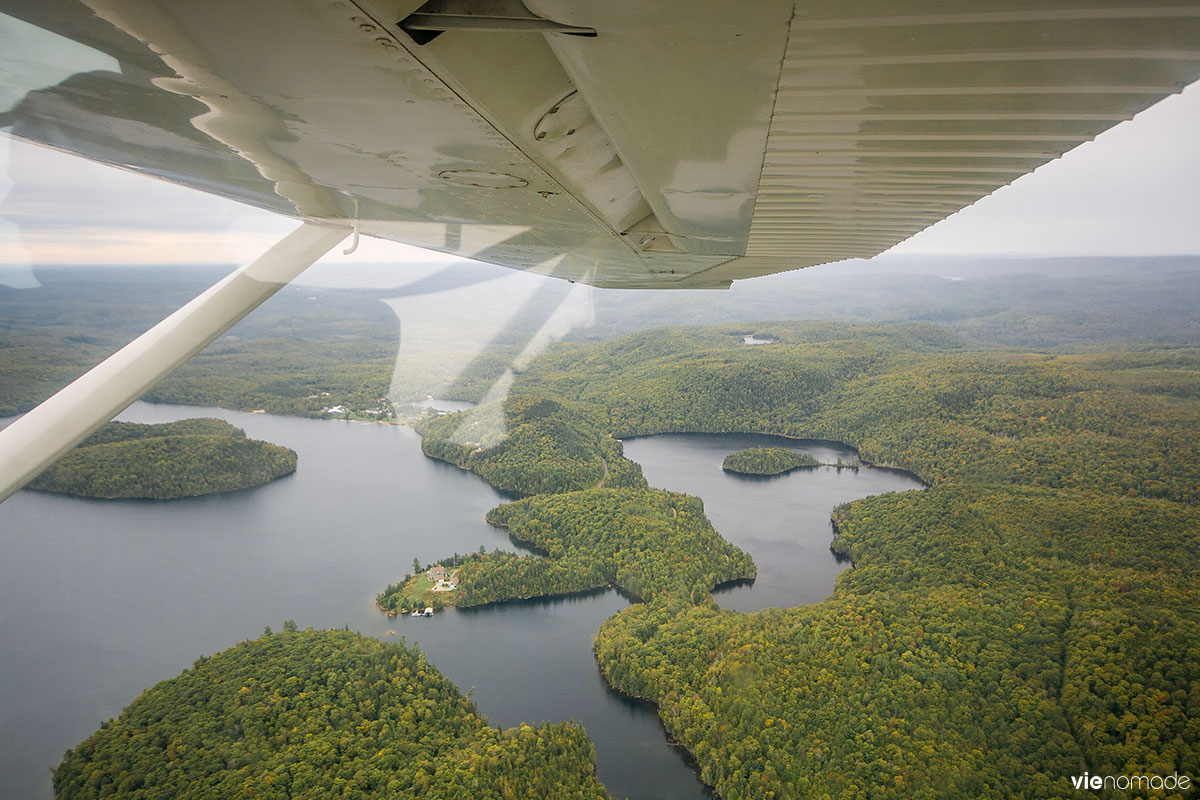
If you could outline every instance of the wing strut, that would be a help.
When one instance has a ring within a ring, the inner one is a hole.
[[[125,409],[159,381],[235,324],[346,237],[346,229],[326,227],[305,223],[257,259],[235,271],[0,432],[0,502],[9,497],[84,438]]]

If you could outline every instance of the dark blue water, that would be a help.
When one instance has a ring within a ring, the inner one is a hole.
[[[456,552],[513,547],[505,535],[482,521],[485,511],[505,500],[476,476],[422,456],[416,434],[400,426],[296,419],[190,407],[137,405],[122,418],[150,422],[206,415],[227,418],[251,436],[289,446],[300,454],[297,473],[265,486],[237,493],[167,502],[86,500],[24,491],[0,506],[0,743],[0,798],[49,798],[49,770],[73,747],[150,685],[181,672],[193,661],[293,619],[302,627],[348,627],[376,637],[417,642],[439,669],[473,697],[494,725],[573,719],[585,726],[596,745],[599,776],[615,797],[694,800],[708,795],[682,753],[669,745],[653,709],[608,690],[591,654],[592,637],[605,619],[628,605],[614,592],[440,613],[431,619],[383,616],[373,605],[374,594],[409,571],[414,556],[426,563]],[[800,535],[803,553],[828,554],[830,491],[824,471],[796,473],[782,480],[747,484],[720,473],[719,462],[740,440],[700,435],[644,438],[627,444],[627,452],[644,461],[652,484],[701,494],[719,531],[755,555],[762,576],[754,587],[734,589],[720,598],[725,606],[740,607],[738,598],[772,598],[749,606],[804,603],[826,595],[840,566],[828,556],[782,577],[791,595],[774,595],[775,550]],[[913,484],[892,472],[864,481],[866,471],[831,477],[842,493],[857,496]],[[804,481],[812,482],[811,528],[793,525],[790,497],[808,494]],[[716,476],[703,462],[716,458]],[[771,518],[787,525],[775,531]]]
[[[831,594],[837,574],[850,565],[828,549],[833,535],[830,512],[836,505],[884,492],[921,488],[923,484],[909,473],[866,467],[857,470],[829,467],[803,468],[772,477],[744,476],[723,472],[721,464],[728,454],[751,447],[780,447],[808,453],[825,463],[855,462],[858,456],[852,448],[826,441],[797,440],[753,434],[681,434],[625,440],[625,455],[641,464],[651,486],[697,495],[704,500],[707,516],[722,536],[753,555],[759,571],[752,585],[737,585],[718,590],[715,597],[721,607],[746,612],[818,602]]]

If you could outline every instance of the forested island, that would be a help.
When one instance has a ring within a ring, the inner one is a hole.
[[[580,592],[613,585],[640,599],[675,597],[698,603],[722,582],[755,577],[752,558],[716,534],[704,513],[701,500],[687,495],[650,489],[593,489],[569,493],[539,495],[492,509],[486,517],[490,523],[508,529],[513,539],[537,549],[546,556],[497,552],[465,556],[445,563],[457,568],[457,588],[449,592],[430,591],[415,598],[411,585],[425,576],[422,572],[388,588],[376,598],[381,609],[395,613],[451,603],[465,607],[509,600]]]
[[[243,430],[219,419],[190,419],[170,423],[152,424],[109,422],[66,454],[28,485],[32,489],[92,498],[172,499],[238,490],[258,486],[296,471],[297,454],[288,448],[247,438]]]
[[[436,800],[533,798],[603,800],[609,796],[594,775],[594,750],[582,727],[573,723],[526,725],[502,731],[489,726],[474,704],[415,650],[347,632],[299,630],[289,621],[281,633],[270,632],[211,657],[203,657],[180,676],[155,685],[63,758],[52,779],[59,800],[118,797],[128,800],[253,797],[268,800],[373,797],[418,797]]]
[[[803,467],[812,467],[820,465],[819,461],[809,453],[799,453],[783,448],[749,448],[731,454],[724,459],[722,466],[723,470],[738,474],[760,476],[770,476],[782,474]]]

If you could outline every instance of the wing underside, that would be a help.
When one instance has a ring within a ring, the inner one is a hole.
[[[1200,5],[1010,0],[985,4],[898,0],[859,3],[762,0],[751,7],[717,0],[581,3],[564,0],[262,0],[256,2],[157,0],[2,0],[0,31],[11,44],[1,56],[0,127],[20,137],[313,222],[356,223],[362,233],[600,286],[702,288],[727,286],[732,280],[880,252],[1200,78]]]

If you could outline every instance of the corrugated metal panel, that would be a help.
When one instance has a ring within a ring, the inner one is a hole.
[[[226,0],[0,0],[0,19],[28,32],[25,46],[0,50],[0,71],[30,79],[12,83],[0,108],[0,127],[31,140],[304,219],[359,227],[360,232],[606,287],[722,286],[730,280],[880,252],[1200,78],[1200,1],[1141,5],[1129,0],[892,0],[729,3],[722,0],[659,0],[634,5],[527,0],[528,9],[544,19],[597,31],[597,37],[456,30],[420,46],[396,26],[421,0],[262,0],[249,4]]]
[[[877,17],[858,4],[826,2],[799,4],[790,29],[748,242],[747,258],[718,270],[732,279],[761,272],[753,265],[786,258],[794,267],[840,258],[872,256],[1056,157],[1194,80],[1200,72],[1200,4],[1150,5],[1069,2],[989,4],[988,10],[944,13],[948,4],[929,2],[876,2]]]

